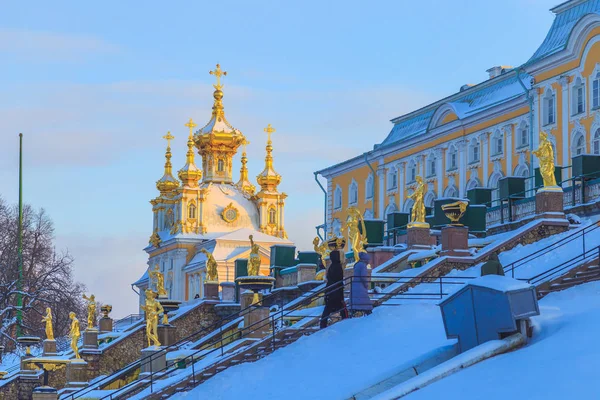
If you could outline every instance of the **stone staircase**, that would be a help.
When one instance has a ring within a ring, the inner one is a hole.
[[[536,296],[540,299],[552,292],[561,291],[585,283],[593,281],[600,280],[600,267],[597,261],[594,263],[588,263],[571,271],[566,276],[560,277],[546,284],[540,285],[537,292],[538,296]]]

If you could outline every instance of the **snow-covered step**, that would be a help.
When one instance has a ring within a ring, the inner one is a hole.
[[[580,271],[576,273],[576,277],[592,277],[598,275],[600,275],[600,270],[589,270],[589,269],[585,271]]]

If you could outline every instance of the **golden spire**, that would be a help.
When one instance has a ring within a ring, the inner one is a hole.
[[[277,185],[281,182],[281,177],[273,168],[273,160],[272,153],[273,147],[272,145],[271,134],[277,131],[269,124],[264,130],[268,135],[268,139],[266,148],[265,167],[263,171],[257,176],[257,181],[261,186],[263,190],[268,190],[273,191],[277,189]]]
[[[170,145],[170,141],[174,139],[174,136],[169,132],[162,138],[167,140],[167,147],[165,155],[166,161],[164,167],[164,175],[156,184],[157,189],[161,192],[161,195],[166,194],[175,190],[179,186],[179,182],[172,176],[171,151]]]
[[[216,84],[212,85],[216,89],[213,94],[214,99],[213,111],[212,115],[220,121],[221,118],[224,118],[224,110],[222,102],[223,94],[222,90],[223,86],[220,81],[221,76],[226,76],[227,72],[221,70],[220,65],[216,63],[216,67],[214,71],[209,71],[210,74],[216,76]]]
[[[240,179],[237,184],[237,187],[246,193],[253,196],[256,188],[252,185],[248,178],[248,170],[246,164],[247,164],[246,147],[250,142],[244,138],[242,143],[243,147],[242,157],[241,158],[241,162],[242,166],[240,170]]]
[[[186,163],[182,169],[178,173],[178,177],[182,182],[184,186],[192,187],[196,187],[198,183],[202,176],[202,171],[195,165],[194,152],[193,128],[197,126],[194,122],[192,118],[183,126],[189,127],[189,134],[187,143],[188,149],[186,156]]]

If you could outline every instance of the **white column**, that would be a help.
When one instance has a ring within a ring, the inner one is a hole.
[[[377,174],[379,179],[378,192],[379,190],[378,202],[377,219],[384,219],[385,197],[385,187],[386,169],[383,164],[383,159],[380,159],[379,166],[377,170]]]
[[[435,149],[436,165],[436,169],[437,191],[437,198],[442,197],[443,191],[444,164],[443,162],[445,154],[443,147]]]
[[[513,125],[509,125],[504,128],[505,145],[506,167],[506,171],[505,176],[512,176],[512,158],[513,152],[512,137]]]
[[[569,111],[569,80],[568,76],[563,76],[558,80],[562,88],[562,134],[562,166],[564,167],[570,164],[570,160],[569,155],[570,155],[569,142],[568,119]],[[561,178],[566,179],[570,178],[570,169],[562,169],[563,173],[567,174]]]
[[[467,158],[466,156],[467,144],[466,140],[462,140],[457,143],[459,154],[459,197],[464,198],[465,196],[466,179],[467,167]]]
[[[479,136],[482,149],[482,160],[483,172],[482,187],[487,180],[489,175],[488,167],[489,163],[489,139],[488,141],[489,136],[489,132],[485,132]]]
[[[399,180],[398,193],[399,193],[398,208],[401,212],[403,207],[405,192],[405,162],[401,162],[397,164],[398,176]]]

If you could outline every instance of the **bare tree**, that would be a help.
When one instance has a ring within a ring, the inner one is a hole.
[[[0,342],[10,346],[15,340],[17,317],[17,296],[19,292],[22,297],[22,334],[43,336],[44,326],[41,319],[46,307],[51,307],[53,311],[55,336],[60,337],[68,332],[69,324],[68,313],[73,311],[80,315],[85,315],[85,306],[82,297],[85,287],[73,279],[73,259],[68,252],[56,252],[54,245],[54,229],[52,221],[43,209],[37,211],[26,205],[23,211],[23,272],[22,289],[18,290],[19,265],[18,252],[18,209],[7,205],[0,196]]]

